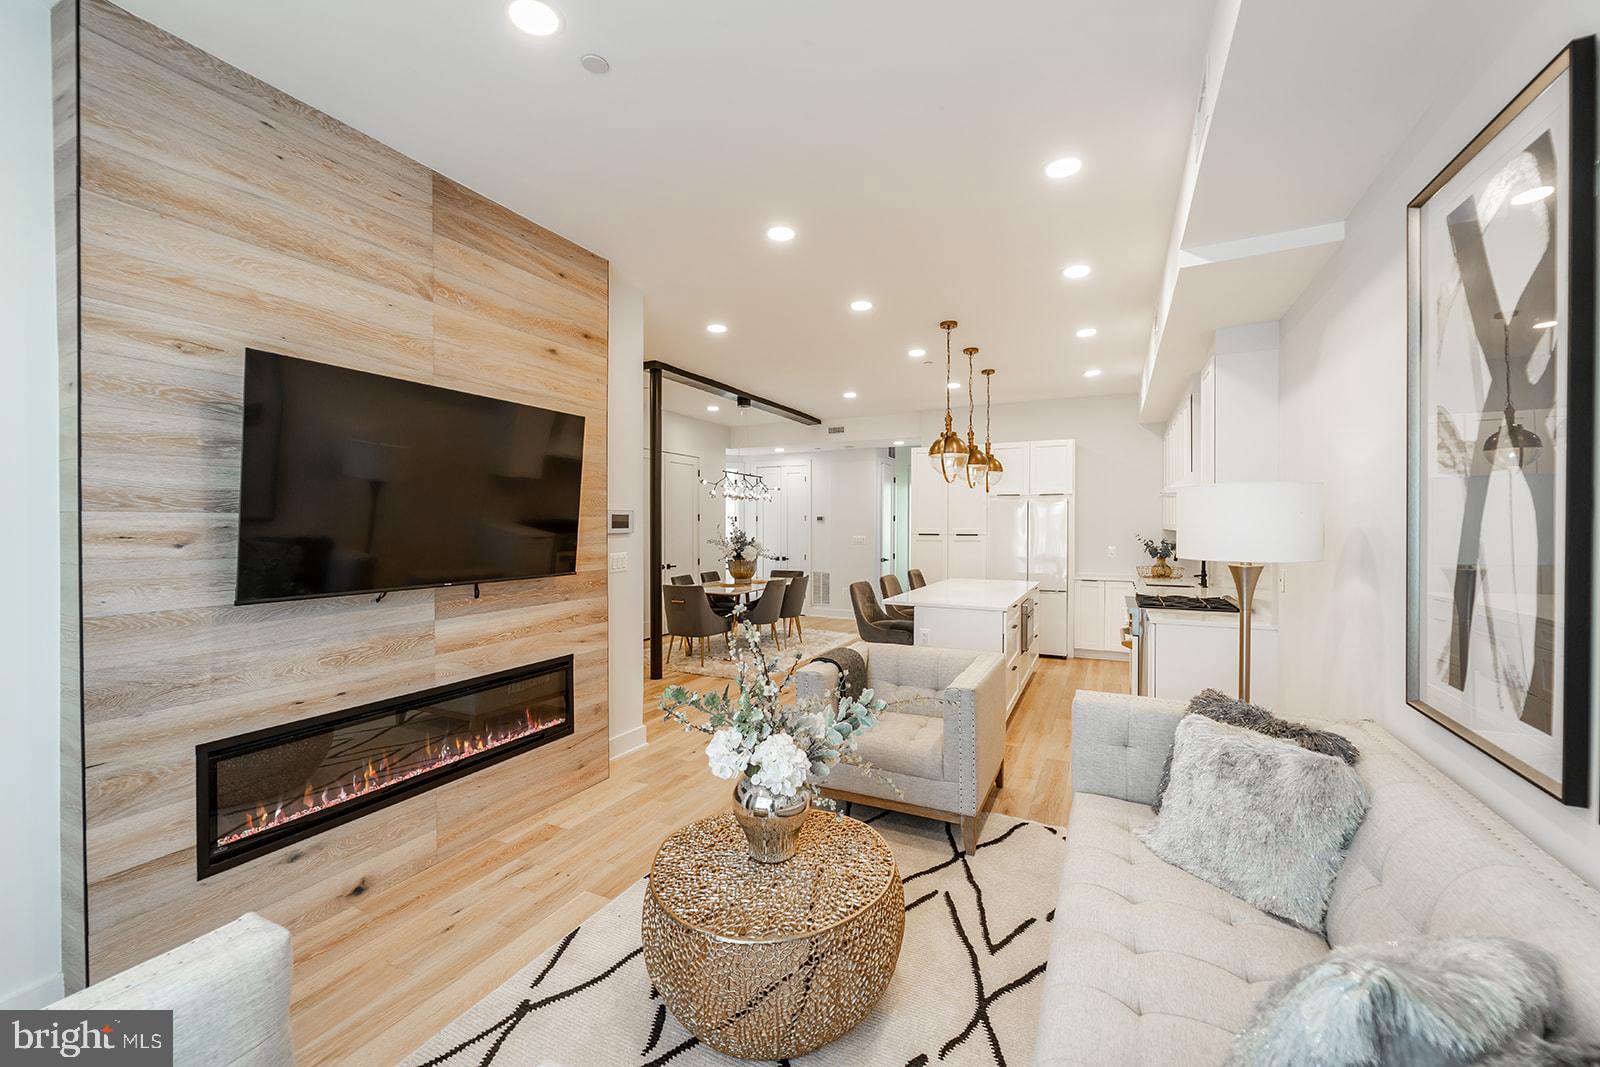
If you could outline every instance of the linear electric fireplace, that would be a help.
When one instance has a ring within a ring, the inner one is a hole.
[[[198,875],[201,879],[376,809],[573,733],[573,658],[566,657],[197,746]]]

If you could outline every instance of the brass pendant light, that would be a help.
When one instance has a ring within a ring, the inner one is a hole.
[[[981,371],[986,380],[986,429],[984,450],[985,458],[984,487],[986,492],[991,492],[998,488],[1003,477],[1004,471],[1003,464],[994,456],[990,437],[991,427],[992,401],[991,386],[995,369],[987,368]]]
[[[967,461],[965,465],[965,480],[968,487],[975,489],[983,487],[987,468],[987,451],[976,447],[974,426],[975,398],[973,372],[973,360],[979,350],[976,346],[963,349],[968,361],[968,371],[969,423],[967,437]]]
[[[961,477],[963,469],[968,459],[968,449],[954,432],[949,393],[951,362],[951,332],[958,324],[953,320],[944,320],[939,325],[946,333],[946,410],[943,431],[929,447],[928,456],[935,469],[947,483],[954,483]]]

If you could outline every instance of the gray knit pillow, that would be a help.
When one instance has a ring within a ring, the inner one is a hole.
[[[1335,756],[1354,766],[1360,758],[1359,750],[1346,738],[1339,734],[1313,728],[1304,724],[1278,718],[1265,708],[1240,701],[1213,688],[1207,688],[1193,697],[1186,710],[1189,714],[1202,715],[1219,722],[1251,730],[1268,736],[1290,740],[1309,750]],[[1151,809],[1159,814],[1170,776],[1171,756],[1169,752]]]
[[[1381,1063],[1439,1067],[1582,1062],[1583,1046],[1543,1041],[1542,1037],[1560,1010],[1560,987],[1556,964],[1546,951],[1516,940],[1488,938],[1423,939],[1345,947],[1276,981],[1257,1005],[1247,1026],[1237,1036],[1228,1062],[1231,1067],[1362,1067]]]
[[[1170,785],[1158,820],[1138,835],[1156,856],[1227,891],[1266,912],[1321,934],[1335,876],[1344,862],[1346,846],[1366,815],[1367,795],[1358,775],[1341,760],[1197,715],[1187,715],[1176,726]]]

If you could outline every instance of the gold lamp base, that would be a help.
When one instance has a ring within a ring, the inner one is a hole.
[[[1263,564],[1242,563],[1228,565],[1236,588],[1240,608],[1239,619],[1239,649],[1238,653],[1239,675],[1239,700],[1246,702],[1250,701],[1252,609],[1253,596],[1260,576],[1264,568]]]

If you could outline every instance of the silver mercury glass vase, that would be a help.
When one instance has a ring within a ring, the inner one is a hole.
[[[809,793],[804,793],[793,799],[776,798],[766,790],[752,785],[748,776],[741,776],[734,789],[734,815],[747,839],[751,857],[758,862],[771,864],[784,862],[793,858],[797,850],[799,833],[810,809]]]

